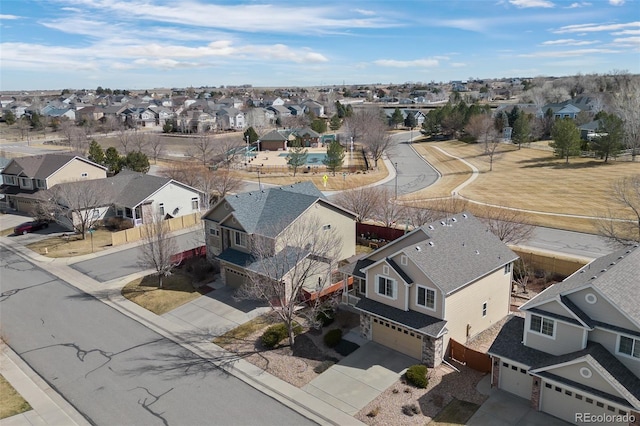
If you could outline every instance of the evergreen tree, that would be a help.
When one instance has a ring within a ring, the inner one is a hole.
[[[335,131],[339,130],[342,124],[341,120],[338,114],[334,114],[331,118],[330,120],[329,127],[331,130]]]
[[[247,135],[249,138],[249,143],[252,144],[258,141],[259,140],[259,136],[253,127],[248,127],[243,134],[245,143],[246,143],[247,139]]]
[[[343,164],[345,155],[344,149],[341,144],[337,141],[332,141],[327,148],[327,152],[326,157],[323,161],[328,170],[332,172],[334,176],[337,170],[341,168]]]
[[[399,124],[403,123],[404,122],[404,118],[402,113],[400,109],[396,108],[392,115],[390,119],[390,124],[395,128],[397,128]]]
[[[530,138],[531,130],[530,119],[529,115],[525,114],[520,114],[514,123],[512,134],[512,139],[514,143],[518,145],[518,149],[521,149],[521,145],[529,143],[531,139]]]
[[[293,175],[296,176],[297,170],[300,167],[305,165],[307,161],[308,155],[308,150],[303,147],[299,139],[291,143],[293,144],[290,147],[287,161],[288,165],[293,168]]]
[[[101,165],[105,165],[105,154],[99,143],[96,140],[92,140],[89,146],[89,150],[88,159],[93,162]]]
[[[555,155],[561,158],[565,158],[567,164],[569,161],[569,157],[577,155],[580,153],[580,132],[572,119],[559,119],[554,123],[551,134],[553,141],[549,144],[554,150]]]
[[[144,173],[148,172],[150,168],[150,164],[147,155],[139,151],[129,151],[124,159],[124,166],[133,171]]]
[[[4,119],[7,125],[11,125],[15,124],[16,120],[15,114],[10,110],[8,110],[2,115],[4,115]]]
[[[348,104],[345,110],[345,118],[347,118],[353,116],[353,108],[351,104]]]
[[[122,168],[123,162],[122,158],[115,147],[109,147],[105,152],[104,165],[108,168],[111,173],[116,174],[120,172]]]
[[[312,121],[310,126],[312,130],[316,131],[318,133],[325,133],[327,130],[327,125],[325,120],[318,118],[316,118]]]
[[[605,113],[601,115],[599,125],[597,131],[598,135],[591,142],[592,149],[607,163],[610,156],[615,156],[623,149],[624,127],[624,121],[614,114]]]
[[[337,112],[337,116],[341,119],[346,117],[346,110],[343,104],[338,101],[336,101],[335,104]]]
[[[417,121],[415,116],[416,115],[411,112],[407,114],[407,116],[404,121],[404,125],[409,128],[412,129],[417,126]]]

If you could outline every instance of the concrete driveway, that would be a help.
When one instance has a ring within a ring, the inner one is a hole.
[[[419,363],[420,361],[390,349],[374,342],[368,342],[338,363],[334,365],[302,388],[303,390],[348,414],[354,415],[366,405],[399,379],[399,378],[409,366]]]

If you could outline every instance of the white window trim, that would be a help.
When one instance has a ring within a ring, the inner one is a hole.
[[[200,201],[198,197],[192,197],[191,200],[191,206],[192,210],[199,210],[200,208]],[[194,206],[194,201],[195,203],[195,209]]]
[[[637,358],[632,355],[627,354],[619,351],[621,337],[625,337],[633,340],[634,342],[632,348],[632,354],[634,348],[636,344],[640,345],[640,338],[626,334],[617,334],[616,341],[616,348],[615,346],[616,355],[619,355],[628,359],[634,360],[640,362],[640,358]]]
[[[19,177],[19,185],[21,188],[25,188],[32,189],[33,187],[33,181],[29,178],[25,177],[21,177],[20,179]]]
[[[389,273],[389,266],[387,265],[383,265],[382,272],[383,275],[387,276],[391,275]]]
[[[19,185],[19,182],[16,176],[6,175],[4,175],[3,178],[4,183],[10,185]]]
[[[548,318],[541,315],[535,314],[531,314],[528,321],[527,328],[528,332],[554,340],[555,340],[556,336],[558,320],[557,322],[555,319]],[[545,320],[551,321],[553,324],[553,331],[552,335],[550,335],[531,329],[531,321],[534,316],[541,318],[541,330]]]
[[[408,264],[408,257],[405,255],[401,255],[400,260],[401,265],[403,266],[407,266]]]
[[[375,282],[374,284],[375,288],[374,290],[376,294],[382,297],[392,300],[397,300],[398,292],[398,288],[397,281],[394,279],[390,277],[383,275],[377,274],[375,277]],[[392,282],[392,287],[393,297],[379,292],[379,278],[383,278]]]
[[[436,305],[437,293],[435,289],[427,286],[425,285],[416,285],[415,302],[416,306],[430,311],[436,311]],[[425,290],[425,301],[426,303],[426,299],[427,291],[430,291],[429,290],[434,292],[434,304],[433,308],[430,307],[419,303],[419,288],[424,288]]]
[[[240,247],[246,248],[247,246],[247,240],[246,233],[245,233],[238,231],[234,231],[234,245]],[[240,243],[237,242],[239,238],[242,243],[242,235],[244,235],[244,244]],[[239,234],[241,236],[238,238]]]
[[[165,214],[164,203],[159,203],[158,206],[159,210],[159,214],[162,216],[166,215]]]
[[[219,237],[220,235],[220,230],[217,226],[213,226],[209,228],[209,234],[212,236]]]
[[[488,314],[488,301],[484,301],[482,304],[482,318],[485,318]]]
[[[512,263],[507,263],[509,264],[505,264],[504,269],[504,274],[506,274],[511,273],[512,267]]]

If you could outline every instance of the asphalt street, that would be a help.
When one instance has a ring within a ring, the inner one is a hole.
[[[139,272],[149,268],[144,267],[139,264],[139,259],[141,250],[140,247],[135,247],[87,260],[70,265],[71,267],[100,282],[105,282]],[[197,230],[180,235],[175,238],[180,252],[204,245],[204,232],[201,228]]]
[[[272,425],[312,425],[310,421],[232,376],[226,374],[209,362],[165,338],[8,250],[0,246],[0,273],[2,277],[0,299],[1,324],[0,331],[3,339],[55,390],[62,395],[93,424],[104,425],[138,424],[143,425],[183,424],[196,425],[214,424],[237,425],[257,424]]]
[[[395,193],[396,183],[398,195],[402,195],[420,190],[429,186],[436,182],[439,177],[438,173],[420,156],[414,151],[411,145],[408,141],[409,137],[409,133],[400,133],[392,136],[398,141],[397,145],[388,153],[388,157],[396,169],[397,173],[397,183],[395,179],[391,180],[383,185],[389,188]]]

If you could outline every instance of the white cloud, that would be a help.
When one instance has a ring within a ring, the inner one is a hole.
[[[578,49],[576,50],[571,50],[548,52],[537,52],[526,54],[521,54],[516,56],[523,57],[531,58],[540,57],[548,57],[557,58],[570,57],[591,55],[620,53],[620,50],[606,49]]]
[[[560,40],[555,40],[543,42],[542,45],[547,46],[579,46],[595,44],[600,41],[574,40],[576,39],[558,39]]]
[[[545,0],[509,0],[509,3],[519,8],[532,8],[537,7],[548,8],[552,8],[555,6],[552,2]]]
[[[610,33],[613,35],[619,36],[620,35],[640,35],[640,29],[636,30],[626,30]]]
[[[439,65],[439,61],[436,59],[428,58],[419,59],[406,61],[389,59],[381,59],[373,61],[374,64],[381,66],[397,68],[422,67],[430,68],[431,67],[436,67]]]
[[[362,9],[353,9],[354,12],[367,16],[372,16],[376,15],[376,12],[374,11]]]
[[[628,37],[626,38],[617,38],[612,41],[617,45],[626,46],[631,46],[640,47],[640,37]]]
[[[564,7],[568,9],[573,9],[578,8],[587,7],[592,5],[592,3],[586,2],[574,2],[568,6]]]
[[[620,6],[624,4],[625,2],[625,0],[609,0],[609,4],[613,5],[614,6]]]
[[[12,20],[21,19],[21,17],[16,15],[4,14],[0,14],[0,20]]]
[[[450,64],[452,67],[457,68],[467,67],[467,65],[468,64],[464,63],[455,62]]]
[[[635,22],[624,23],[616,24],[593,24],[595,23],[572,25],[564,26],[552,32],[560,34],[563,33],[586,33],[591,32],[610,31],[614,31],[623,29],[628,28],[640,27],[640,20]]]

